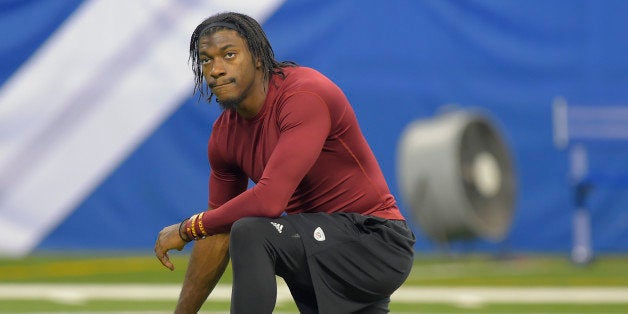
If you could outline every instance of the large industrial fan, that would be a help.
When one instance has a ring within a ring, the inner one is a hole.
[[[471,111],[458,110],[445,113],[429,119],[415,121],[408,126],[402,135],[398,149],[398,175],[402,198],[423,231],[430,238],[438,242],[448,242],[453,240],[479,238],[496,242],[502,240],[510,229],[515,201],[516,179],[510,154],[508,149],[500,135],[487,115]]]

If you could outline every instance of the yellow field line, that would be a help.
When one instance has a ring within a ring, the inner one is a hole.
[[[57,262],[52,262],[48,261],[42,264],[12,265],[0,266],[0,281],[6,281],[30,279],[45,278],[58,278],[72,276],[83,276],[105,274],[116,274],[135,273],[153,269],[160,270],[161,266],[157,260],[152,261],[144,257],[129,258],[111,258],[88,260],[82,260],[72,261],[64,260]],[[179,261],[180,266],[184,266],[186,263]],[[173,262],[177,263],[177,259]]]

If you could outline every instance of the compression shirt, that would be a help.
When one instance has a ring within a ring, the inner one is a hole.
[[[208,145],[208,155],[210,163],[209,196],[210,209],[202,215],[202,224],[208,234],[227,232],[235,221],[243,217],[253,216],[275,218],[285,213],[289,214],[315,212],[353,212],[389,219],[404,220],[391,194],[375,157],[362,134],[352,107],[340,88],[319,72],[305,67],[285,67],[283,77],[274,73],[270,78],[265,102],[256,116],[248,120],[239,116],[235,110],[225,110],[215,121]],[[256,184],[247,190],[249,178]]]

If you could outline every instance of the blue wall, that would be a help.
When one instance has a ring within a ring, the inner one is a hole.
[[[480,107],[489,111],[498,122],[514,155],[519,181],[518,199],[512,231],[503,244],[475,243],[474,248],[497,250],[505,247],[517,251],[567,252],[571,246],[572,197],[567,174],[567,154],[553,147],[552,136],[551,103],[556,96],[563,96],[571,103],[590,105],[628,105],[628,41],[625,32],[628,28],[628,1],[561,0],[511,1],[304,1],[288,0],[263,24],[278,57],[316,68],[331,78],[343,89],[354,106],[363,130],[381,164],[393,193],[398,195],[395,160],[398,140],[405,126],[415,119],[430,117],[444,104],[455,103],[463,107]],[[40,244],[39,249],[132,248],[151,248],[160,228],[203,208],[207,199],[206,141],[212,121],[219,114],[216,106],[197,102],[195,97],[191,97],[153,134],[63,223]],[[592,193],[589,204],[593,215],[594,246],[597,251],[628,252],[628,195],[625,186],[601,183]],[[591,170],[612,173],[628,172],[626,142],[618,145],[597,145],[591,154]],[[418,250],[431,250],[435,247],[418,230]],[[7,76],[19,60],[14,58],[11,64],[4,64],[0,78]],[[98,231],[85,224],[85,220],[96,220],[99,225]]]

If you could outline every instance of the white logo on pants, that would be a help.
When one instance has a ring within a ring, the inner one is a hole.
[[[275,222],[270,222],[277,230],[280,233],[282,233],[283,225],[280,224]]]
[[[321,227],[317,227],[314,231],[314,233],[313,235],[315,240],[320,241],[325,241],[325,235]]]

